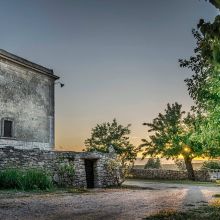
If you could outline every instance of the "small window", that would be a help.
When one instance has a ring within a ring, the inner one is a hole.
[[[4,131],[4,135],[2,136],[7,137],[12,137],[13,136],[12,133],[13,125],[13,121],[9,120],[4,120],[4,125],[3,123]]]
[[[13,137],[13,120],[5,119],[3,119],[2,128],[2,135],[3,137],[7,137],[9,138]]]

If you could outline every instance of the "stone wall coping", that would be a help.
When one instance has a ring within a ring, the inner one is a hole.
[[[67,151],[49,150],[45,150],[37,148],[27,149],[19,149],[15,147],[11,146],[6,146],[4,147],[0,147],[0,150],[3,151],[7,151],[11,150],[19,152],[25,152],[29,153],[34,152],[40,152],[50,154],[56,154],[60,156],[62,156],[62,155],[69,158],[86,159],[96,160],[101,158],[104,156],[108,157],[112,157],[114,155],[111,153],[103,153],[95,151],[96,152],[83,152]]]

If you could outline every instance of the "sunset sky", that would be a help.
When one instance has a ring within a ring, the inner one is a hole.
[[[163,111],[167,102],[178,102],[183,104],[184,108],[188,110],[192,103],[183,80],[191,74],[188,70],[179,68],[178,59],[188,57],[192,54],[195,42],[192,37],[191,30],[202,16],[206,20],[212,20],[217,13],[215,8],[203,0],[73,0],[0,0],[0,48],[50,68],[54,69],[55,74],[61,77],[61,81],[66,85],[62,88],[56,87],[56,148],[79,151],[83,149],[85,139],[89,137],[91,129],[98,123],[110,121],[115,117],[122,125],[132,124],[131,142],[138,145],[141,139],[147,137],[147,129],[141,123],[150,122],[159,112]]]

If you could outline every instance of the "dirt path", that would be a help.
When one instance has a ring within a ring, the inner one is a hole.
[[[118,219],[116,220],[142,219],[143,217],[162,209],[166,208],[173,209],[184,209],[204,204],[211,199],[213,194],[220,192],[220,187],[213,187],[197,186],[174,184],[148,183],[141,181],[127,181],[126,184],[133,185],[138,185],[144,188],[142,189],[117,189],[95,190],[88,193],[79,194],[63,193],[56,194],[28,195],[21,195],[17,194],[12,198],[8,198],[7,196],[0,194],[0,219],[3,220],[36,220],[34,219],[41,220],[67,220],[71,219],[78,220],[85,220],[90,219],[99,220]]]

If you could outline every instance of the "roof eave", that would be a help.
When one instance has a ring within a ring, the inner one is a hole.
[[[0,57],[1,57],[12,62],[22,66],[30,69],[54,79],[55,80],[61,78],[55,75],[54,74],[52,69],[49,69],[39,65],[31,62],[22,58],[7,52],[8,51],[0,50]]]

